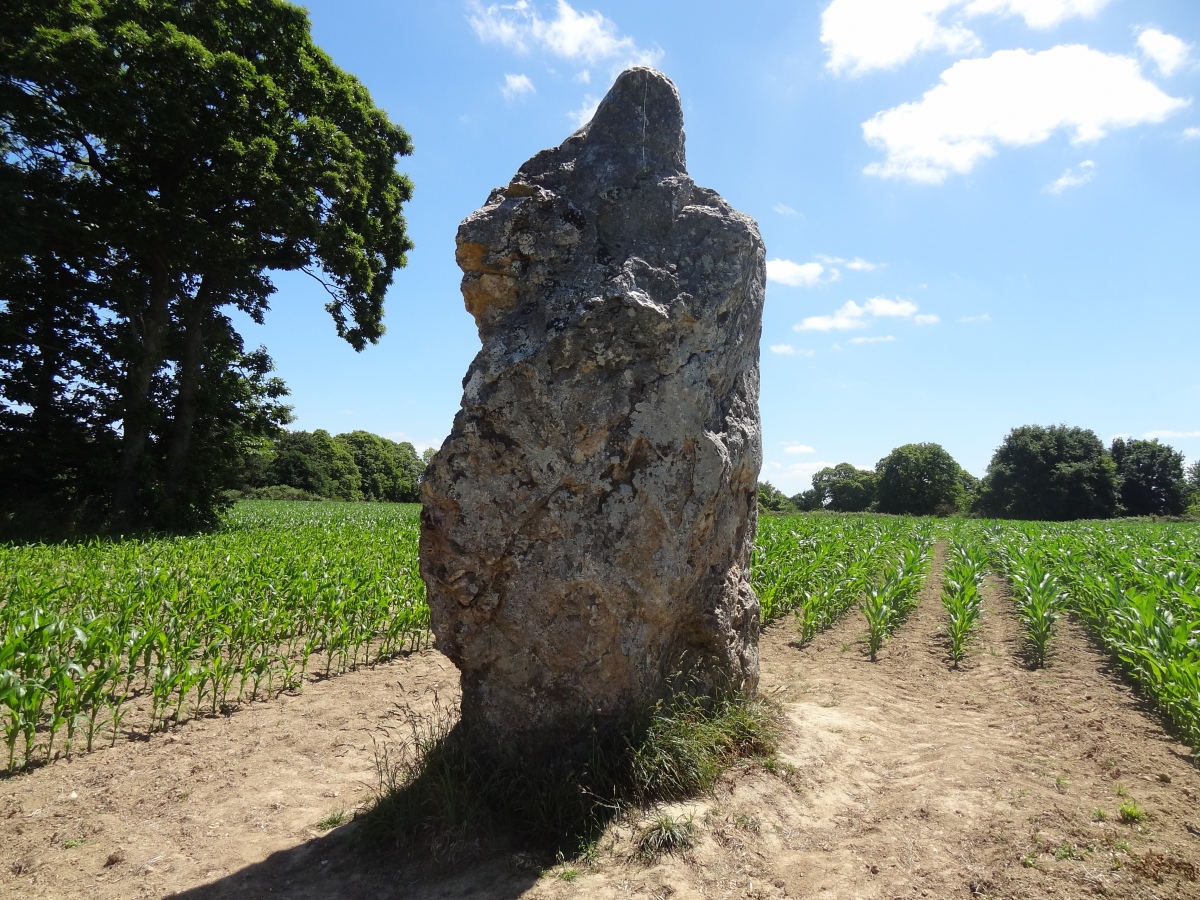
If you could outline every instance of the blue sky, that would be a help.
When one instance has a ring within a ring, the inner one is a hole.
[[[538,149],[558,144],[584,120],[620,69],[632,62],[652,63],[676,82],[684,102],[689,172],[758,222],[767,245],[769,277],[762,350],[763,477],[790,494],[806,488],[815,469],[845,460],[867,468],[903,442],[936,441],[978,476],[1009,429],[1020,425],[1065,423],[1094,429],[1102,438],[1159,436],[1193,459],[1200,458],[1200,9],[1197,0],[834,0],[728,4],[705,0],[629,2],[547,0],[406,2],[323,0],[308,4],[315,38],[413,137],[416,153],[400,163],[416,184],[406,215],[416,248],[388,294],[385,338],[358,355],[335,337],[319,286],[302,275],[282,276],[265,326],[241,322],[249,345],[266,344],[290,388],[299,428],[364,429],[424,446],[439,445],[451,427],[465,370],[480,344],[463,305],[453,251],[456,226]]]

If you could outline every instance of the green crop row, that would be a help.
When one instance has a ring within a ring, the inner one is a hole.
[[[393,656],[428,640],[428,611],[417,569],[418,506],[249,502],[237,506],[225,530],[205,536],[65,545],[0,547],[0,712],[9,768],[92,744],[103,735],[115,742],[134,703],[149,708],[148,728],[163,728],[191,716],[215,712],[301,682],[310,675],[327,676]]]
[[[1138,523],[993,523],[985,527],[986,537],[1019,595],[1042,595],[1031,604],[1052,611],[1064,606],[1074,611],[1118,660],[1191,745],[1200,749],[1200,529],[1185,525]],[[1026,632],[1036,661],[1036,632]]]
[[[918,543],[927,549],[932,531],[929,522],[914,519],[797,515],[760,518],[753,565],[753,584],[760,601],[764,625],[791,612],[799,625],[802,644],[833,624],[872,590],[882,590],[891,572],[894,580],[898,575],[897,559],[909,548]]]

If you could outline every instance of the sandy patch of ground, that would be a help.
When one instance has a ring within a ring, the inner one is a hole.
[[[1015,616],[1001,585],[989,582],[979,637],[961,670],[950,670],[940,632],[944,615],[935,571],[918,608],[874,664],[866,660],[861,617],[855,613],[803,649],[786,622],[773,628],[762,639],[763,689],[781,700],[789,727],[776,772],[750,767],[730,774],[714,796],[668,810],[693,816],[699,837],[692,851],[647,865],[632,858],[634,823],[612,826],[593,861],[548,866],[514,855],[433,873],[358,854],[349,847],[354,823],[323,832],[317,823],[339,810],[351,815],[375,786],[375,743],[403,731],[397,703],[421,710],[457,701],[455,670],[433,651],[307,686],[303,693],[249,706],[230,717],[194,721],[172,733],[131,742],[0,781],[0,898],[327,898],[474,897],[507,898],[713,897],[916,898],[1200,898],[1200,772],[1073,620],[1062,620],[1049,669],[1031,671],[1023,664]],[[1119,808],[1132,802],[1145,814],[1139,823],[1122,823]]]

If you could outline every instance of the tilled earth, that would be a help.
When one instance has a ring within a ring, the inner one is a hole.
[[[698,836],[694,848],[647,865],[631,853],[636,821],[612,826],[593,860],[549,864],[513,854],[430,869],[362,855],[353,848],[354,814],[376,788],[375,756],[404,735],[406,716],[457,703],[457,672],[434,651],[346,675],[233,713],[0,780],[0,898],[235,898],[566,897],[1067,898],[1200,899],[1200,770],[1071,618],[1060,621],[1049,667],[1033,671],[1024,663],[1013,607],[1002,585],[989,581],[979,635],[960,670],[949,668],[944,640],[939,553],[919,606],[874,664],[867,660],[857,612],[803,648],[786,620],[767,631],[762,641],[763,690],[780,700],[788,725],[777,767],[744,767],[729,774],[714,795],[666,811],[694,817]]]

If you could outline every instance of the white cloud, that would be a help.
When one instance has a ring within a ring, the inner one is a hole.
[[[567,113],[568,117],[577,128],[581,127],[589,122],[594,115],[601,99],[590,95],[586,95],[581,105],[578,109]]]
[[[1095,142],[1111,130],[1160,121],[1189,102],[1168,96],[1142,76],[1138,62],[1130,57],[1103,53],[1081,45],[1061,45],[1045,51],[1004,50],[985,58],[960,61],[941,74],[941,83],[925,93],[922,99],[881,112],[862,125],[865,140],[888,155],[885,161],[866,166],[866,174],[933,184],[941,184],[950,173],[969,173],[978,162],[995,154],[998,146],[1018,146],[1042,143],[1059,131],[1070,131],[1073,143]]]
[[[589,69],[583,69],[575,75],[575,80],[584,84],[590,84],[591,80],[591,75]]]
[[[1044,191],[1055,194],[1060,194],[1068,188],[1083,185],[1090,181],[1095,176],[1096,164],[1091,160],[1084,160],[1079,166],[1067,169],[1058,179],[1045,187]]]
[[[922,52],[943,51],[955,56],[966,56],[982,50],[981,40],[959,18],[985,15],[1020,16],[1029,28],[1048,29],[1070,18],[1095,16],[1111,0],[832,0],[822,14],[821,40],[828,54],[827,67],[832,73],[856,76],[875,70],[894,69]]]
[[[895,337],[891,335],[886,336],[861,336],[850,339],[852,344],[866,344],[891,342],[895,341]]]
[[[793,327],[797,332],[812,331],[822,332],[860,329],[868,326],[868,317],[895,317],[906,318],[914,316],[918,309],[917,305],[907,300],[893,300],[882,297],[868,299],[862,306],[852,300],[848,301],[831,315],[807,317]]]
[[[815,453],[815,449],[810,446],[802,444],[791,444],[786,446],[784,452],[788,454],[804,454]]]
[[[789,344],[774,344],[769,347],[770,351],[775,354],[792,356],[796,355],[796,348]]]
[[[512,74],[505,74],[505,83],[502,89],[503,94],[506,100],[511,101],[537,91],[529,77],[523,74],[516,75]]]
[[[779,203],[775,203],[772,208],[777,214],[788,216],[795,216],[798,214],[796,210],[790,206],[781,202]]]
[[[1184,129],[1183,136],[1186,139],[1200,139],[1200,127],[1189,127]]]
[[[882,297],[869,299],[866,303],[865,308],[871,315],[879,317],[910,317],[916,314],[918,308],[916,304],[907,300],[892,300]]]
[[[833,0],[822,13],[821,41],[828,52],[827,68],[834,73],[856,76],[878,69],[894,69],[921,52],[940,50],[959,55],[976,51],[980,46],[977,36],[957,22],[947,25],[939,20],[942,13],[960,5],[962,0]]]
[[[836,281],[840,276],[836,269],[828,269],[818,261],[800,264],[784,259],[767,260],[766,267],[768,280],[795,287],[812,287],[828,281]]]
[[[940,321],[940,317],[935,314],[921,314],[914,317],[914,323],[919,326],[938,324]]]
[[[1189,59],[1191,46],[1179,38],[1154,28],[1144,28],[1139,34],[1137,44],[1142,53],[1154,62],[1161,74],[1166,77],[1170,77],[1184,67]]]
[[[843,265],[850,270],[859,271],[872,271],[879,267],[879,264],[872,263],[859,257],[848,259],[840,257],[834,257],[818,254],[817,259],[821,262],[828,265]]]
[[[990,314],[986,312],[978,315],[961,317],[956,321],[961,324],[970,324],[991,322]]]
[[[1078,16],[1088,18],[1096,16],[1111,0],[971,0],[966,9],[968,15],[994,14],[1002,16],[1021,16],[1028,27],[1042,30],[1051,28],[1070,18]]]
[[[479,39],[486,43],[498,43],[520,53],[527,53],[536,48],[576,63],[593,64],[604,61],[616,61],[621,66],[638,64],[653,65],[662,57],[661,49],[647,50],[638,46],[633,38],[621,35],[615,23],[599,12],[580,13],[565,0],[557,0],[555,12],[551,18],[545,18],[530,0],[519,0],[511,4],[495,4],[484,7],[478,0],[473,0],[468,20]]]
[[[1190,431],[1162,430],[1146,432],[1143,436],[1145,440],[1162,439],[1179,439],[1200,438],[1200,430]]]

